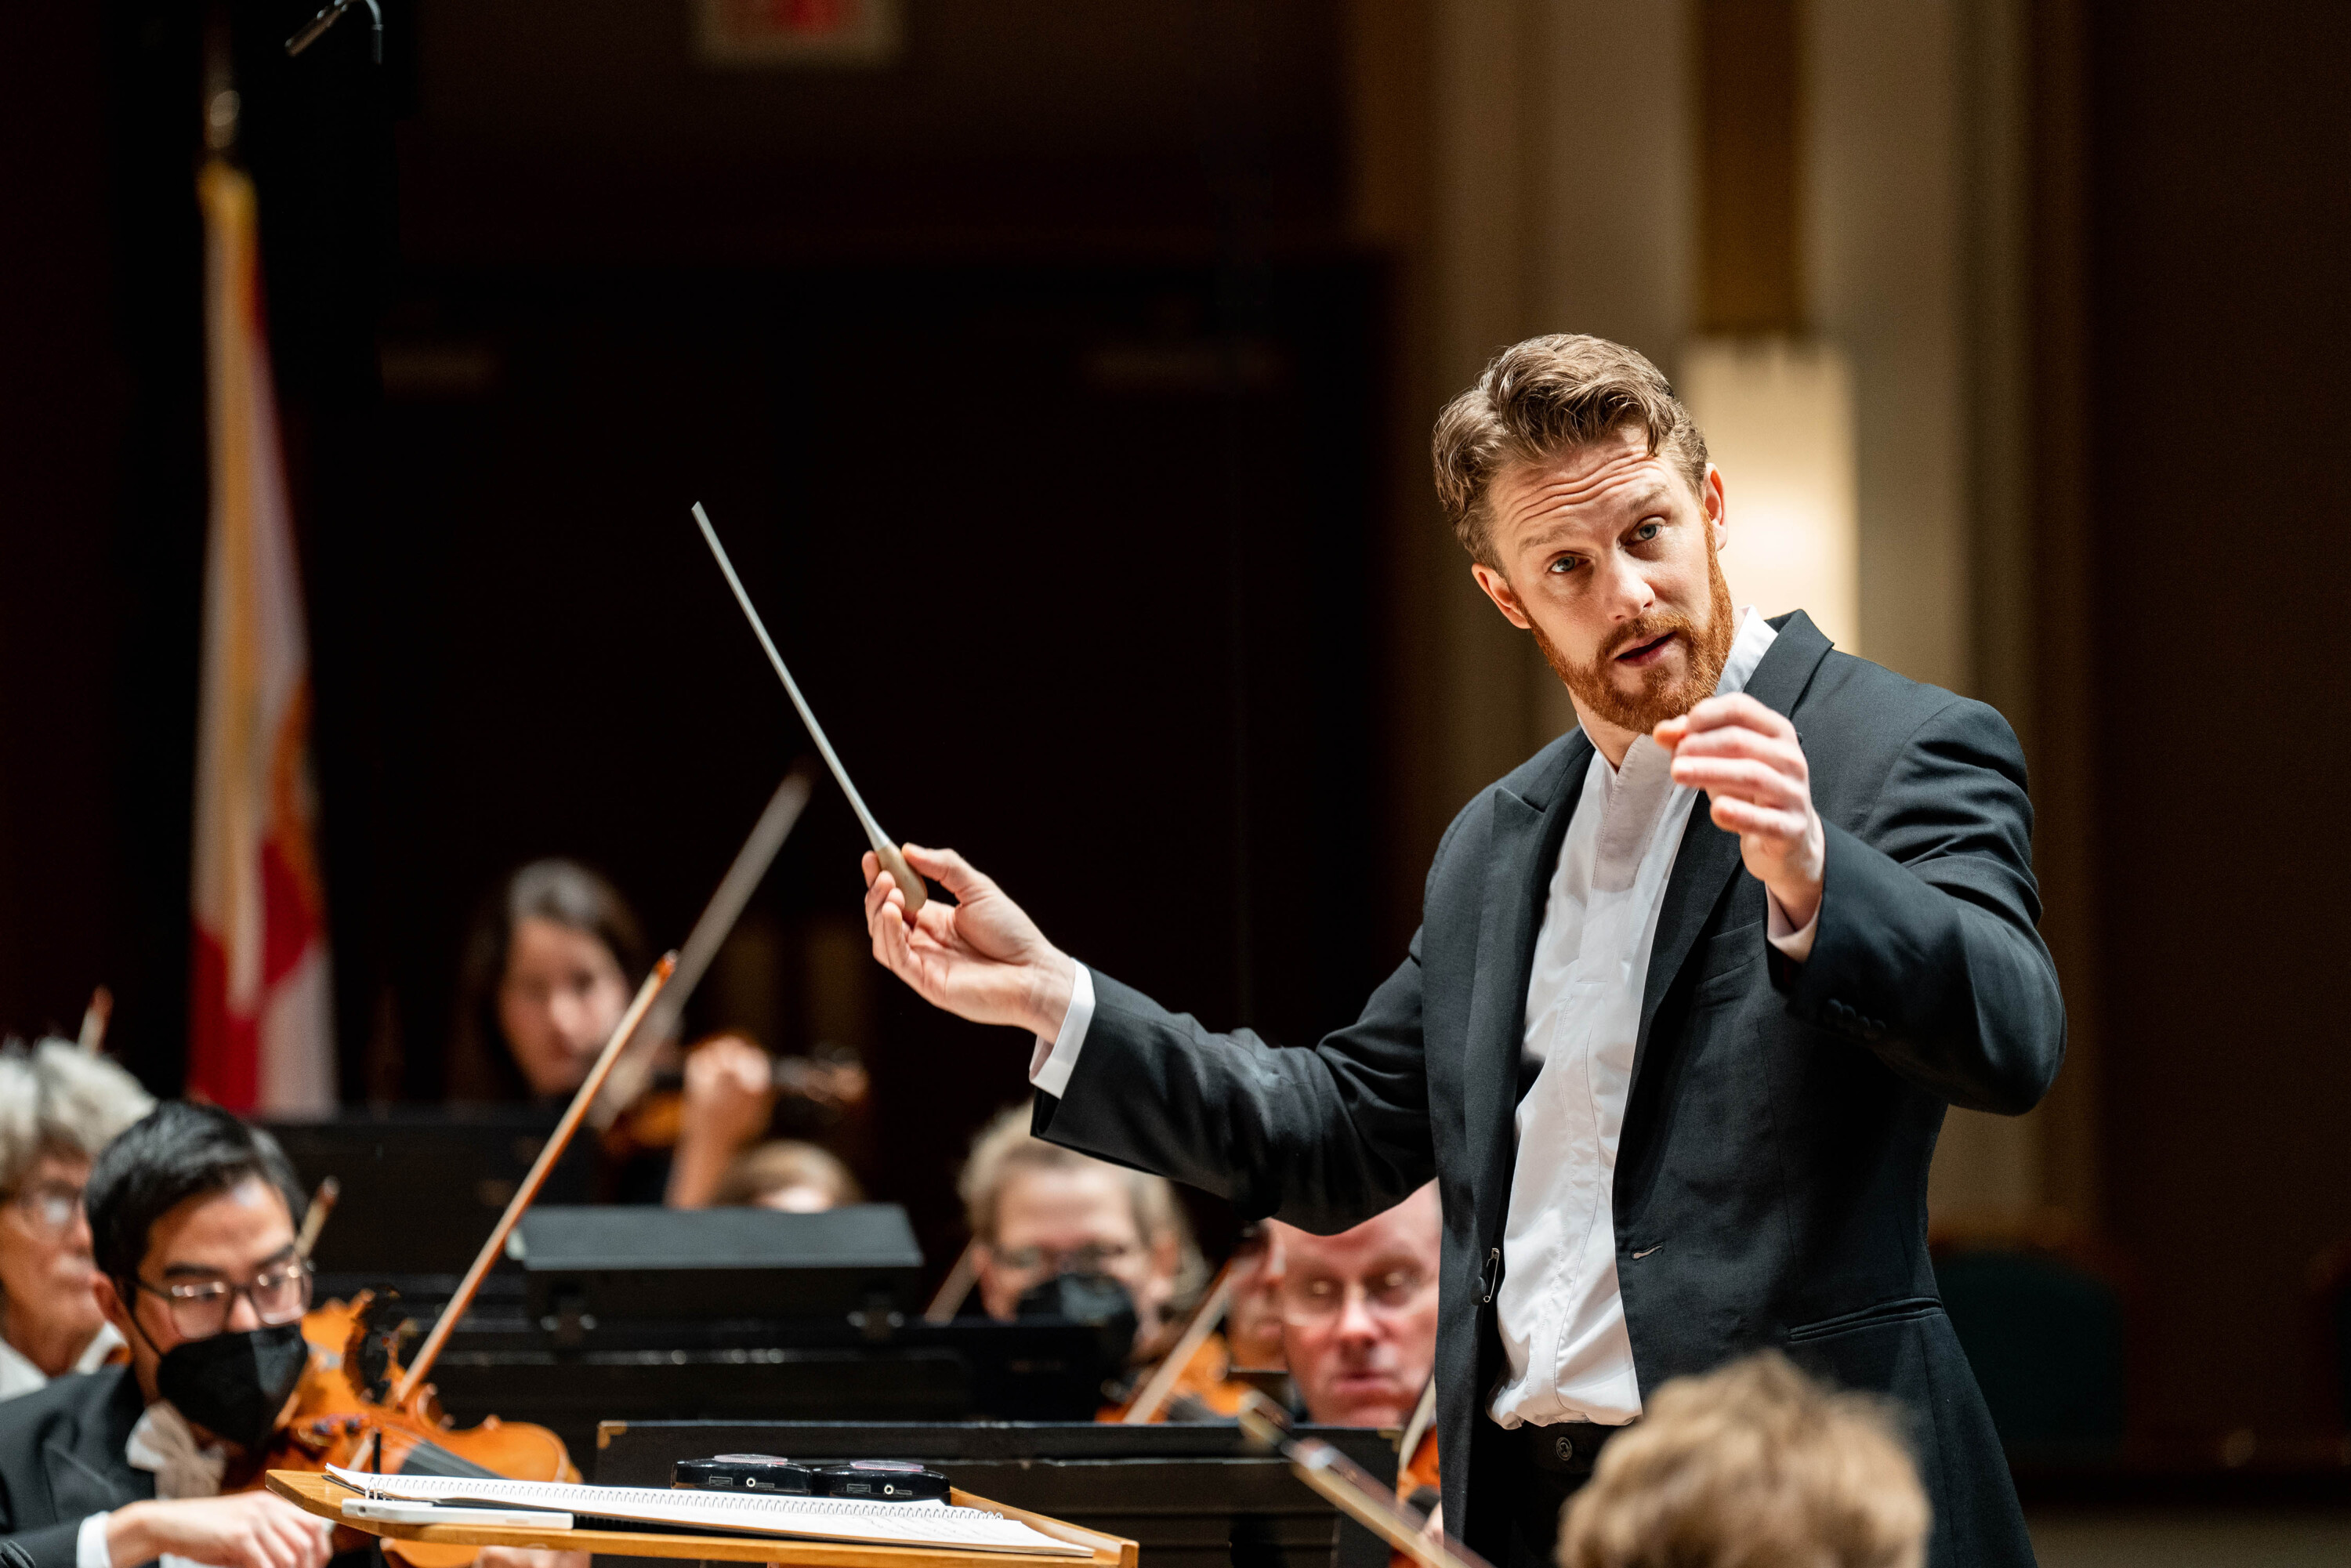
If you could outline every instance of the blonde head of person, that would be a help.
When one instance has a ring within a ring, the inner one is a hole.
[[[1174,1301],[1197,1288],[1203,1266],[1173,1188],[1165,1179],[1109,1164],[1038,1139],[1029,1133],[1031,1112],[1025,1105],[1000,1113],[978,1135],[957,1184],[974,1240],[977,1295],[989,1317],[1011,1320],[1023,1295],[1063,1273],[1101,1274],[1118,1281],[1134,1303],[1139,1342],[1147,1342],[1166,1321]]]
[[[0,1399],[26,1393],[67,1372],[91,1370],[121,1343],[107,1327],[93,1291],[92,1240],[82,1197],[95,1157],[116,1135],[151,1110],[155,1103],[123,1068],[62,1040],[49,1040],[28,1051],[12,1044],[0,1052]]]
[[[759,1145],[732,1162],[711,1200],[716,1206],[756,1207],[788,1212],[814,1213],[864,1201],[862,1186],[845,1164],[820,1145],[798,1140],[774,1139]]]
[[[1923,1562],[1930,1511],[1913,1464],[1885,1403],[1863,1395],[1834,1393],[1804,1375],[1777,1352],[1764,1352],[1707,1375],[1671,1380],[1648,1401],[1642,1419],[1603,1448],[1591,1479],[1566,1506],[1558,1549],[1558,1568],[1917,1568]]]

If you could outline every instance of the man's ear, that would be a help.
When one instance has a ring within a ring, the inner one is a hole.
[[[1709,462],[1706,471],[1699,498],[1708,520],[1714,546],[1718,551],[1727,547],[1728,538],[1727,499],[1723,477],[1719,467]]]
[[[1531,629],[1531,621],[1521,607],[1509,580],[1498,570],[1482,563],[1473,563],[1471,568],[1473,579],[1511,624],[1522,630]]]
[[[130,1303],[124,1301],[113,1280],[100,1273],[94,1278],[92,1287],[94,1298],[103,1316],[127,1342],[133,1338],[134,1327],[129,1313]]]

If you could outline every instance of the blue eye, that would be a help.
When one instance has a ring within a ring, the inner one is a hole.
[[[1554,561],[1547,568],[1547,571],[1552,574],[1565,574],[1572,571],[1583,563],[1578,558],[1567,557]]]
[[[1646,542],[1655,538],[1661,530],[1661,524],[1652,521],[1639,526],[1636,529],[1635,536],[1637,540]]]

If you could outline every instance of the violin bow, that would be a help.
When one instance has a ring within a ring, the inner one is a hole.
[[[620,1057],[640,1028],[677,967],[678,954],[671,951],[654,965],[615,1029],[463,1280],[455,1295],[439,1315],[425,1341],[392,1393],[389,1402],[393,1408],[402,1407],[431,1370],[518,1220],[535,1198]]]
[[[330,1174],[319,1183],[306,1210],[295,1245],[297,1257],[307,1261],[310,1258],[319,1237],[340,1198],[340,1182]]]
[[[103,984],[94,988],[82,1019],[77,1043],[83,1052],[94,1056],[101,1054],[114,1003],[110,990]]]
[[[932,1323],[944,1323],[952,1322],[975,1284],[978,1272],[977,1251],[980,1242],[975,1238],[967,1243],[946,1276],[942,1281],[924,1314],[924,1321]]]
[[[1209,1290],[1172,1347],[1120,1417],[1121,1424],[1144,1424],[1153,1420],[1166,1405],[1184,1369],[1228,1312],[1236,1286],[1238,1258],[1229,1259],[1219,1268]]]
[[[1286,1411],[1255,1389],[1245,1393],[1238,1419],[1244,1435],[1261,1447],[1280,1453],[1301,1481],[1373,1532],[1426,1568],[1489,1568],[1480,1556],[1449,1536],[1429,1531],[1426,1518],[1331,1445],[1319,1439],[1294,1436]]]
[[[654,1006],[636,1039],[625,1051],[590,1109],[590,1125],[600,1134],[611,1126],[624,1109],[635,1101],[653,1069],[655,1051],[671,1035],[687,1000],[746,907],[808,803],[811,791],[810,773],[804,760],[795,764],[779,784],[678,952],[676,973]]]

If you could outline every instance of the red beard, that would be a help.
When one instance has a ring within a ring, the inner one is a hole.
[[[1714,693],[1736,633],[1735,609],[1709,534],[1708,549],[1711,602],[1708,619],[1701,623],[1677,611],[1654,612],[1618,630],[1589,664],[1573,663],[1535,625],[1533,634],[1549,664],[1586,713],[1635,734],[1647,733],[1665,719],[1680,716]],[[1677,680],[1663,661],[1640,671],[1644,684],[1635,695],[1625,696],[1612,681],[1614,659],[1628,647],[1646,643],[1667,633],[1680,636],[1687,653],[1687,671]]]

